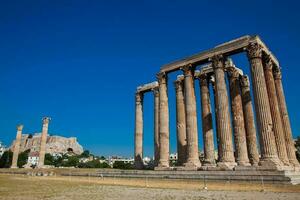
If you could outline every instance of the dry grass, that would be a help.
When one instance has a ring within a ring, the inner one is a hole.
[[[174,180],[140,179],[133,179],[82,177],[32,177],[24,175],[0,175],[0,200],[25,200],[48,199],[55,200],[76,199],[80,200],[103,199],[141,199],[145,200],[149,199],[253,199],[257,200],[262,199],[299,199],[300,191],[300,186],[282,185],[264,185],[265,192],[260,192],[263,186],[256,184],[234,183],[229,183],[207,182],[208,191],[203,191],[204,183],[201,181]]]

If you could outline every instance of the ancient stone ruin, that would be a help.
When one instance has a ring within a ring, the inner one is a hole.
[[[258,36],[244,36],[203,52],[163,66],[157,75],[157,82],[155,82],[138,87],[136,93],[135,148],[134,154],[135,158],[135,166],[138,170],[143,168],[143,95],[147,92],[154,92],[154,153],[156,170],[170,170],[169,159],[169,113],[167,84],[169,73],[180,70],[182,74],[175,80],[177,120],[177,140],[178,166],[175,170],[249,170],[253,168],[259,170],[299,170],[299,164],[296,158],[290,122],[282,84],[280,64],[276,58]],[[253,91],[250,91],[250,84],[248,76],[244,74],[242,70],[236,67],[230,58],[233,55],[246,52],[250,64],[251,78]],[[194,85],[198,79],[200,85],[201,95],[201,106],[202,132],[198,130],[196,101]],[[203,137],[204,149],[204,161],[200,163],[198,149],[198,132]],[[212,85],[215,107],[211,108],[210,89]],[[213,116],[216,122],[216,136],[213,130]],[[215,148],[218,153],[218,160],[215,162]],[[226,79],[228,79],[230,91],[227,90]],[[214,136],[217,141],[217,147],[214,146]],[[253,92],[254,104],[252,100],[251,92]],[[255,137],[258,133],[259,138]]]

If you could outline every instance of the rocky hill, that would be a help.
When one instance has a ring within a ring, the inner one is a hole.
[[[67,138],[60,136],[49,136],[49,134],[47,138],[46,149],[46,153],[54,154],[58,154],[65,153],[71,150],[76,154],[78,155],[82,153],[83,151],[83,147],[77,142],[77,138],[73,137],[69,138]],[[21,152],[25,151],[29,149],[33,152],[39,151],[41,139],[41,133],[37,133],[32,135],[30,134],[24,134],[22,135],[20,151]],[[15,139],[10,148],[13,149],[15,143]]]

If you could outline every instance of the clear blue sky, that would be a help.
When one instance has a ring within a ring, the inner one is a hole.
[[[24,133],[40,132],[41,128],[41,117],[46,116],[52,117],[49,132],[66,136],[76,136],[82,145],[96,154],[107,155],[115,154],[128,156],[133,154],[134,113],[134,93],[137,86],[154,80],[161,65],[207,49],[226,41],[248,34],[259,34],[280,61],[283,73],[283,80],[294,136],[300,135],[300,116],[298,83],[300,71],[299,59],[300,33],[300,4],[296,1],[181,1],[177,0],[159,1],[114,1],[101,1],[51,0],[7,1],[1,0],[0,5],[0,139],[9,144],[15,137],[17,123],[24,123]],[[149,93],[145,98],[145,155],[153,154],[153,99]],[[172,73],[169,86],[171,121],[171,146],[172,152],[176,151],[175,134],[175,103],[173,81],[176,75]],[[244,55],[234,58],[237,64],[248,73],[249,68]],[[199,119],[199,141],[202,142],[201,123]],[[198,116],[200,116],[200,99],[198,98]],[[195,92],[199,98],[198,85]]]

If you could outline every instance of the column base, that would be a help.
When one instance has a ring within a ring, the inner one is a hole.
[[[248,162],[244,161],[238,161],[237,164],[239,166],[241,166],[246,167],[250,166],[252,165]]]
[[[233,162],[219,162],[218,161],[217,166],[223,170],[233,170],[237,165],[237,163]]]
[[[18,169],[20,167],[15,166],[13,166],[9,168],[13,169]]]
[[[259,168],[262,170],[271,170],[282,171],[284,167],[283,163],[281,162],[279,158],[262,158],[259,163]]]
[[[143,163],[139,161],[138,161],[134,163],[134,168],[138,170],[142,170],[144,167]]]
[[[300,164],[299,164],[298,160],[289,160],[290,165],[296,168],[300,168]]]
[[[186,168],[190,168],[197,169],[201,167],[201,164],[199,159],[196,159],[192,160],[187,160],[187,162],[182,165]]]
[[[217,170],[217,168],[216,164],[210,164],[206,163],[204,164],[199,168],[204,171],[208,171]]]
[[[170,167],[162,167],[164,166],[160,167],[162,166],[158,166],[153,169],[156,171],[171,171],[174,169]]]
[[[157,166],[157,167],[154,168],[170,168],[169,161],[167,160],[160,160]]]

